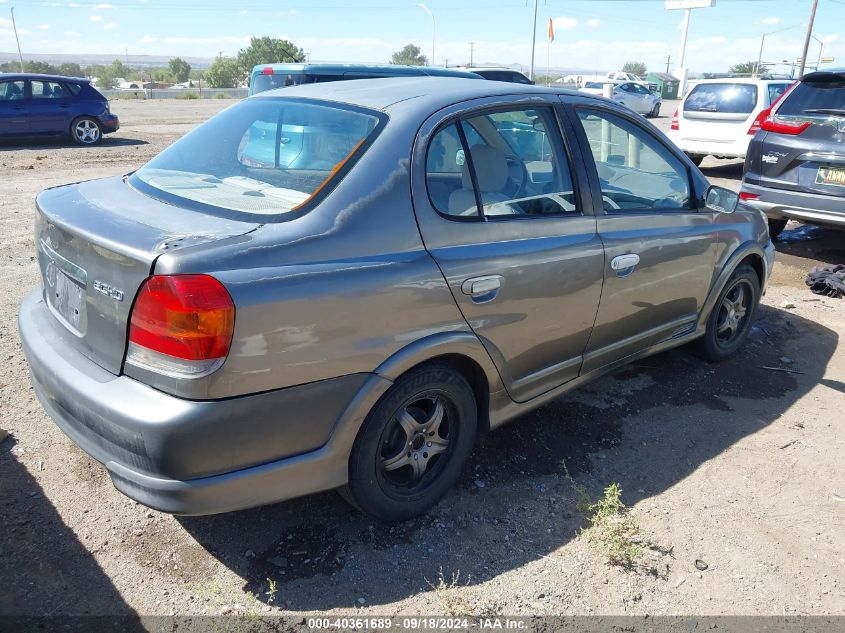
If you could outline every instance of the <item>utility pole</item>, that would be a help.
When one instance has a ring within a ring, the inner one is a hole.
[[[668,75],[669,71],[672,57],[671,55],[667,55],[666,58],[666,72]]]
[[[813,0],[810,16],[804,42],[802,56],[798,76],[799,80],[802,76],[803,78],[807,55],[808,53],[810,40],[812,35],[814,23],[818,2],[818,0]]]
[[[24,71],[24,66],[22,56],[15,19],[14,12],[14,7],[11,7],[10,10],[11,14],[11,18],[19,55],[20,70],[22,74]]]
[[[426,5],[422,3],[418,3],[417,6],[424,10],[427,14],[428,13],[432,20],[432,40],[431,55],[430,66],[435,66],[435,54],[436,32],[436,24],[435,17],[433,13]]]
[[[533,21],[532,38],[531,57],[531,61],[529,73],[529,79],[533,81],[534,79],[534,64],[535,56],[536,40],[537,20],[538,4],[538,0],[534,0],[534,10]]]
[[[473,65],[474,53],[474,42],[469,42],[470,50],[470,61],[469,65],[471,68],[474,64]]]

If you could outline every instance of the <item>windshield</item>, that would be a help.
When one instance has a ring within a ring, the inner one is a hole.
[[[267,215],[285,214],[296,210],[340,177],[339,172],[350,166],[358,150],[374,133],[386,117],[370,111],[319,102],[288,99],[250,99],[226,110],[181,139],[133,174],[129,183],[143,192],[171,203],[228,215],[232,212]]]
[[[722,84],[713,83],[705,84],[701,83],[695,86],[685,101],[683,108],[685,112],[714,112],[736,114],[747,114],[753,111],[757,102],[757,87],[752,84],[726,83]]]
[[[796,116],[809,114],[825,118],[829,115],[845,114],[845,77],[838,74],[832,74],[828,76],[821,76],[811,80],[807,80],[800,82],[785,99],[777,111],[778,116]]]
[[[312,82],[313,78],[308,75],[299,73],[292,74],[290,73],[268,74],[258,73],[253,76],[253,80],[251,88],[251,94],[255,94],[269,90]]]

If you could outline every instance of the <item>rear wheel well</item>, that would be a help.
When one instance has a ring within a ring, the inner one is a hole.
[[[485,372],[478,363],[469,357],[458,354],[447,354],[434,357],[407,370],[404,375],[424,365],[435,364],[446,365],[462,374],[469,383],[473,391],[476,400],[478,427],[478,431],[488,431],[490,427],[489,412],[489,384]]]

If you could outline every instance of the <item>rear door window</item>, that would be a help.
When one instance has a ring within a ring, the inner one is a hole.
[[[786,90],[790,85],[789,83],[781,83],[777,84],[770,84],[767,86],[768,92],[768,101],[767,105],[773,104]]]
[[[31,80],[32,96],[33,99],[60,99],[69,96],[69,92],[63,84],[58,82],[42,81]]]
[[[5,101],[20,100],[24,99],[25,92],[24,91],[24,81],[2,81],[0,84],[0,101]]]
[[[752,84],[724,83],[697,84],[692,90],[684,103],[684,112],[702,112],[732,114],[749,114],[755,109],[757,102],[757,86]]]
[[[553,112],[545,108],[530,108],[477,114],[445,127],[435,135],[429,147],[426,164],[429,195],[435,208],[444,215],[464,218],[493,219],[570,214],[579,214],[568,159],[558,132]]]

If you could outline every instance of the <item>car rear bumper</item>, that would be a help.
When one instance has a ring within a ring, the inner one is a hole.
[[[116,115],[112,114],[108,114],[100,117],[101,128],[103,133],[112,133],[118,131],[120,128],[120,124],[119,119]]]
[[[720,158],[745,158],[751,140],[754,136],[747,135],[730,142],[720,142],[711,140],[693,139],[685,138],[681,136],[676,132],[669,132],[668,137],[684,152],[691,155],[708,155]]]
[[[336,433],[350,405],[365,385],[375,380],[390,384],[386,379],[368,374],[357,374],[254,395],[214,401],[190,401],[165,394],[126,376],[114,376],[80,354],[54,331],[54,322],[38,290],[26,297],[20,308],[19,329],[35,392],[51,419],[83,450],[106,467],[117,490],[146,505],[173,514],[211,514],[266,504],[340,486],[347,482],[347,458],[354,433]]]
[[[821,194],[804,193],[766,187],[742,182],[741,192],[757,195],[757,199],[745,199],[743,203],[763,211],[770,219],[793,219],[811,223],[815,223],[841,227],[845,227],[845,197],[840,198]]]

